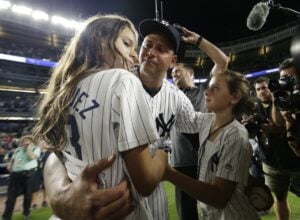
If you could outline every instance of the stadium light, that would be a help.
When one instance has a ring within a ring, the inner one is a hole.
[[[48,21],[49,19],[49,15],[45,12],[37,10],[35,10],[34,12],[33,10],[32,17],[36,20],[41,20]]]
[[[67,28],[75,29],[81,26],[81,23],[74,20],[69,20],[63,17],[55,15],[55,16],[52,17],[51,21],[54,25],[55,24],[61,25]]]
[[[64,26],[66,22],[67,24],[67,19],[60,16],[55,15],[53,16],[52,17],[51,21],[54,25],[55,24],[63,25]]]
[[[27,7],[22,5],[13,5],[12,8],[12,10],[14,13],[26,15],[31,15],[32,11],[32,8]]]
[[[54,66],[58,63],[49,60],[43,59],[39,59],[27,57],[17,56],[16,55],[4,54],[0,53],[0,60],[4,60],[16,62],[29,64],[32,65],[42,66],[47,67],[51,67],[49,68],[56,67]]]
[[[197,83],[204,83],[208,80],[206,78],[202,78],[200,79],[194,79],[194,82]]]
[[[277,73],[279,72],[279,68],[271,68],[273,69],[268,69],[260,71],[249,73],[244,76],[247,78],[253,78],[266,75],[270,74]],[[199,79],[194,79],[194,82],[197,83],[204,83],[208,80],[205,78],[201,78]],[[167,79],[171,82],[173,82],[173,80],[171,78]]]
[[[69,28],[78,29],[78,28],[82,28],[83,25],[82,22],[78,22],[74,20],[70,20],[68,26],[69,24]]]
[[[4,10],[11,9],[12,13],[27,15],[31,16],[34,20],[38,20],[49,21],[50,19],[50,15],[46,12],[38,10],[33,9],[29,7],[22,5],[11,4],[11,2],[4,0],[0,0],[0,10]],[[79,29],[83,27],[83,23],[78,21],[72,20],[56,15],[55,15],[51,17],[51,23],[55,25],[59,25],[68,29]]]
[[[8,1],[0,0],[0,10],[6,10],[10,8],[11,7],[11,3]]]
[[[0,86],[0,91],[5,91],[16,92],[29,93],[36,94],[34,93],[46,94],[46,90],[45,89],[41,89],[25,88],[21,87],[9,86]]]
[[[38,119],[34,117],[12,117],[6,116],[4,117],[0,117],[0,120],[4,120],[11,121],[11,120],[16,121],[22,121],[27,120],[34,121]]]

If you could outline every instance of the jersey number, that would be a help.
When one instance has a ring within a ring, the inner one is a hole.
[[[68,118],[68,123],[71,127],[71,136],[70,141],[72,145],[75,149],[77,156],[80,160],[82,160],[82,156],[81,147],[79,143],[78,142],[80,138],[78,130],[77,122],[76,121],[75,116],[71,115],[69,115]]]

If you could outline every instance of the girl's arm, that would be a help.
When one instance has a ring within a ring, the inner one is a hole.
[[[168,166],[166,170],[165,179],[169,181],[180,188],[192,197],[200,201],[216,208],[221,209],[225,207],[233,194],[236,188],[237,184],[236,182],[231,181],[221,178],[216,177],[213,184],[203,182],[199,180],[196,180],[181,173],[172,168],[173,167]]]

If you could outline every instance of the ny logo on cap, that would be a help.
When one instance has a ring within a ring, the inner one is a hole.
[[[170,24],[168,21],[164,20],[162,20],[161,23],[166,26],[169,26]]]

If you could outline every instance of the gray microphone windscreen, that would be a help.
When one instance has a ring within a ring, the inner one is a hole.
[[[297,70],[298,78],[299,84],[300,82],[300,27],[298,27],[297,31],[296,29],[296,34],[293,39],[290,48],[290,52],[294,60],[294,64]]]
[[[265,24],[267,17],[269,14],[270,7],[264,2],[259,2],[261,3],[257,3],[252,9],[247,18],[247,27],[251,30],[256,31],[262,28],[263,25]]]

